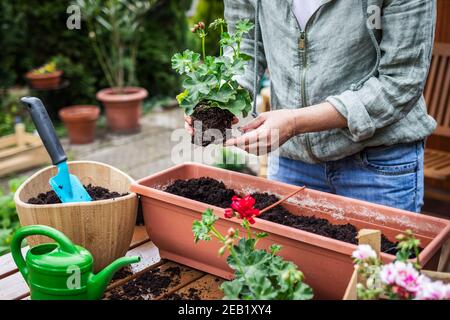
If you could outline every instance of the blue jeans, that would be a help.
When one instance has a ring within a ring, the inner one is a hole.
[[[308,188],[389,206],[414,212],[420,212],[423,205],[424,187],[423,163],[424,159],[424,141],[415,143],[368,148],[359,153],[341,160],[317,164],[310,164],[299,161],[281,157],[270,156],[268,174],[270,179],[300,186],[306,185]]]

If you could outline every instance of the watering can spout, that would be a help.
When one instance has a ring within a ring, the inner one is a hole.
[[[140,257],[136,256],[132,257],[123,257],[116,260],[97,274],[91,276],[87,286],[88,295],[89,299],[97,300],[101,298],[113,276],[119,269],[133,263],[136,263],[140,261]]]

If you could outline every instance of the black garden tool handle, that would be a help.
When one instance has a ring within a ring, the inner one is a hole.
[[[40,99],[33,97],[23,97],[20,102],[26,107],[29,112],[46,149],[50,156],[54,165],[60,164],[62,162],[67,161],[67,157],[57,136],[51,120],[50,119],[45,107]]]

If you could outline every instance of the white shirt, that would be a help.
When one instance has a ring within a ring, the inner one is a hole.
[[[293,10],[295,15],[302,30],[304,30],[308,21],[316,11],[321,5],[322,4],[322,0],[294,0],[293,3]]]

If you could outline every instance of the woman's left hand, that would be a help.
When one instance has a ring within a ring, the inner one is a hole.
[[[236,146],[250,153],[258,155],[263,155],[275,150],[292,137],[297,134],[296,121],[296,117],[297,115],[295,110],[283,109],[261,113],[258,117],[242,127],[241,130],[244,134],[239,137],[230,139],[225,142],[225,146]]]

